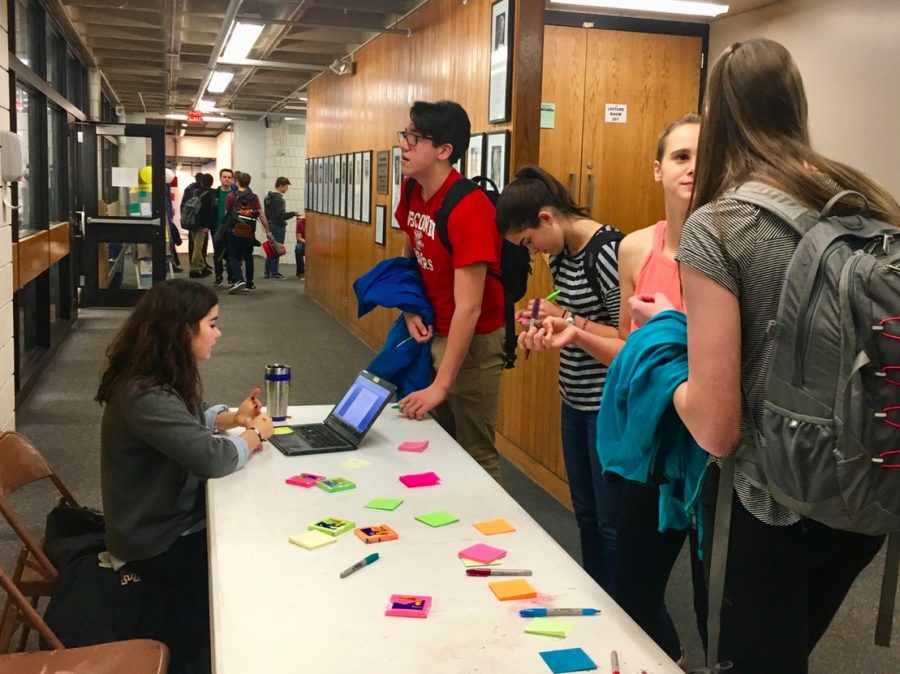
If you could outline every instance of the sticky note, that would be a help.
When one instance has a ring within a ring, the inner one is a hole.
[[[404,475],[399,477],[399,480],[406,486],[410,488],[429,486],[437,485],[440,481],[440,478],[433,472],[424,472],[426,473]]]
[[[353,489],[357,486],[355,483],[342,477],[335,477],[317,482],[316,486],[328,492],[335,492]]]
[[[501,549],[481,543],[466,548],[458,553],[459,557],[473,560],[484,564],[488,564],[506,556],[507,552]]]
[[[397,532],[387,525],[381,524],[358,528],[354,530],[355,535],[368,544],[394,540],[398,539],[399,536]]]
[[[432,598],[428,596],[402,595],[391,595],[387,609],[385,613],[386,616],[396,616],[420,618],[426,618],[430,610],[432,602]]]
[[[591,670],[597,669],[597,666],[591,658],[580,648],[558,650],[539,652],[539,654],[554,674]]]
[[[526,633],[550,636],[561,638],[565,638],[570,630],[572,629],[574,624],[570,622],[562,621],[551,618],[534,618],[525,628]]]
[[[513,579],[515,580],[496,581],[488,584],[490,588],[498,599],[502,601],[531,598],[537,597],[536,591],[529,582],[523,579]]]
[[[354,522],[347,520],[343,520],[336,518],[325,518],[321,520],[309,525],[308,529],[318,531],[331,536],[337,536],[347,531],[352,530],[355,526]]]
[[[501,566],[501,561],[499,560],[485,564],[477,561],[461,557],[460,560],[463,564],[465,568],[479,567],[488,566]]]
[[[339,465],[348,468],[359,468],[367,466],[372,462],[365,459],[357,458],[350,458]]]
[[[313,530],[311,530],[303,533],[289,536],[289,542],[291,543],[310,550],[336,542],[338,538]]]
[[[278,426],[274,428],[274,435],[286,435],[291,434],[294,432],[292,428],[288,426]]]
[[[490,520],[475,523],[473,526],[485,535],[493,535],[514,532],[517,530],[505,519],[503,518],[498,518]]]
[[[286,478],[285,482],[290,485],[305,487],[310,487],[315,486],[318,481],[325,480],[327,477],[309,473],[303,473]]]
[[[458,522],[458,518],[444,511],[440,510],[423,515],[417,516],[415,519],[432,527],[439,527]]]
[[[365,507],[367,508],[393,511],[403,503],[403,499],[395,498],[373,498]]]
[[[429,446],[429,442],[427,441],[407,441],[402,443],[398,446],[398,450],[402,451],[413,452],[422,452]]]

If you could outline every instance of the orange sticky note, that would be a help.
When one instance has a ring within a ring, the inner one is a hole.
[[[523,599],[536,597],[536,590],[531,586],[529,582],[523,579],[514,579],[489,583],[489,587],[500,601]]]
[[[475,528],[485,535],[491,535],[514,532],[517,530],[507,521],[503,518],[495,518],[497,519],[474,523]]]

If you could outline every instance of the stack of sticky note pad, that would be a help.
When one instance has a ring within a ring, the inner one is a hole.
[[[466,548],[458,553],[458,557],[465,560],[469,560],[476,563],[476,565],[489,565],[501,559],[506,556],[508,551],[485,544],[480,543]]]

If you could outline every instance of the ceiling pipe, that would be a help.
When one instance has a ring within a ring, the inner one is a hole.
[[[239,20],[244,23],[249,23],[265,25],[281,25],[304,28],[314,28],[345,29],[369,32],[395,34],[402,35],[408,37],[413,33],[410,29],[387,28],[368,25],[334,24],[304,21],[295,21],[254,17],[240,16]]]
[[[217,64],[224,65],[246,67],[254,67],[279,70],[323,71],[328,69],[328,65],[317,64],[295,63],[254,59],[229,59],[219,58]]]

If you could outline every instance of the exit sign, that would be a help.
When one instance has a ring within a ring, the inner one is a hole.
[[[203,122],[203,115],[200,111],[196,110],[189,110],[187,114],[187,120],[190,122],[199,122],[197,123]]]

